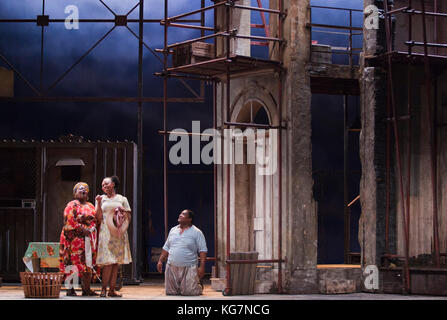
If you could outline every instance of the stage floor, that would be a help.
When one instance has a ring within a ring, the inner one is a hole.
[[[69,300],[114,300],[118,299],[143,300],[235,300],[328,300],[413,300],[417,299],[430,300],[447,300],[447,297],[421,296],[410,296],[387,294],[377,294],[361,293],[328,295],[320,294],[298,295],[262,294],[239,296],[223,296],[221,292],[216,291],[212,289],[210,284],[205,284],[203,296],[166,296],[164,292],[164,287],[162,281],[152,279],[139,285],[132,285],[124,286],[119,292],[123,294],[123,298],[110,298],[88,297],[66,297],[65,290],[61,290],[60,299]],[[19,300],[24,299],[23,289],[17,284],[4,284],[0,289],[0,300]],[[92,287],[99,293],[100,288],[97,284]],[[79,295],[82,293],[77,291]],[[35,299],[25,299],[29,300]]]

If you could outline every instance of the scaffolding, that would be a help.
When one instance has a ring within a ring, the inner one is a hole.
[[[231,76],[237,74],[255,70],[274,69],[279,73],[278,82],[278,106],[279,116],[281,120],[282,98],[282,62],[237,55],[231,52],[230,40],[235,39],[249,39],[252,45],[267,46],[271,43],[276,43],[281,58],[283,45],[282,33],[284,14],[282,0],[277,1],[277,10],[262,7],[261,1],[257,0],[257,6],[250,6],[238,4],[238,0],[215,1],[213,5],[205,7],[203,0],[201,9],[195,10],[171,17],[168,16],[168,0],[165,0],[165,18],[160,22],[164,27],[164,48],[158,51],[163,52],[163,72],[158,74],[163,77],[164,98],[163,103],[163,131],[164,151],[164,203],[165,227],[167,227],[168,216],[167,149],[167,109],[168,101],[167,82],[169,77],[188,77],[186,78],[213,82],[214,87],[213,106],[213,129],[219,129],[223,133],[224,128],[238,127],[242,128],[283,129],[282,125],[276,126],[248,123],[230,122],[231,94]],[[281,134],[278,134],[278,176],[279,194],[278,211],[279,215],[278,234],[278,257],[265,260],[230,260],[230,164],[224,164],[227,182],[226,189],[226,258],[225,262],[226,268],[226,286],[223,294],[228,296],[232,294],[230,264],[278,263],[278,292],[282,293],[282,249],[282,203],[281,198],[282,194],[281,185],[282,168],[281,159]],[[168,64],[168,56],[173,53],[173,49],[208,39],[214,39],[214,58],[209,60],[171,67]],[[234,9],[248,10],[260,12],[262,24],[251,24],[251,28],[262,28],[265,32],[265,36],[240,35],[237,30],[231,29],[230,16]],[[200,37],[172,44],[168,43],[168,27],[174,27],[198,29],[202,32]],[[225,120],[221,128],[217,128],[217,83],[220,82],[219,76],[225,78],[226,92]],[[218,8],[225,8],[225,30],[217,30],[216,23],[216,13],[214,17],[214,28],[204,26],[204,13],[209,10],[214,10]],[[217,167],[214,163],[214,185],[215,257],[209,260],[214,260],[217,277],[219,271],[217,225]],[[278,16],[278,37],[269,37],[269,27],[266,20],[265,13]],[[179,18],[183,18],[200,13],[202,18],[202,26],[178,24]],[[222,57],[217,57],[217,38],[224,39],[225,47]],[[206,30],[213,33],[205,35]],[[167,229],[165,229],[165,234],[167,237]]]
[[[410,234],[410,198],[411,176],[411,150],[412,122],[411,83],[412,79],[410,70],[411,66],[419,63],[424,65],[424,70],[427,105],[426,111],[428,120],[427,127],[429,131],[430,165],[432,204],[433,232],[433,243],[432,248],[433,262],[434,268],[441,268],[440,257],[447,255],[440,252],[439,241],[438,211],[437,158],[438,143],[436,129],[443,126],[437,123],[436,105],[437,101],[433,97],[433,89],[436,95],[437,89],[433,81],[432,67],[436,64],[447,61],[447,56],[437,54],[438,48],[446,48],[447,44],[438,42],[438,19],[447,17],[446,13],[439,12],[438,0],[434,0],[434,12],[426,11],[426,0],[417,1],[421,4],[421,10],[415,10],[416,0],[408,0],[407,5],[399,8],[394,8],[388,0],[384,0],[384,5],[386,40],[386,52],[384,56],[380,57],[387,68],[387,90],[388,88],[386,115],[387,119],[386,126],[386,216],[385,239],[385,258],[396,258],[404,261],[404,275],[403,279],[405,291],[411,293],[410,265],[409,260]],[[402,228],[404,235],[404,257],[390,253],[390,243],[389,239],[390,227],[391,150],[391,130],[393,130],[396,159],[397,178],[400,191],[402,220]],[[407,92],[407,115],[397,115],[395,91],[395,83],[393,77],[393,65],[397,62],[408,63]],[[408,20],[408,39],[405,43],[409,49],[405,52],[393,49],[393,27],[392,18],[397,14],[406,15]],[[407,147],[407,173],[402,172],[402,145],[399,135],[400,120],[408,122],[407,132],[408,136]],[[414,41],[414,15],[422,18],[422,41]],[[433,17],[434,21],[433,35],[434,43],[428,43],[427,16]],[[423,53],[414,52],[413,47],[423,47]],[[435,48],[435,54],[429,54],[429,48]],[[402,179],[406,173],[406,186]]]
[[[35,95],[27,96],[0,97],[0,103],[50,103],[65,102],[88,103],[106,102],[133,103],[138,104],[137,115],[137,132],[138,158],[137,165],[138,169],[137,196],[135,219],[137,225],[141,225],[142,221],[143,151],[143,104],[148,102],[159,103],[204,103],[204,89],[197,93],[182,79],[178,79],[193,95],[193,97],[175,97],[165,98],[166,94],[162,97],[152,97],[144,95],[143,84],[143,51],[145,47],[159,62],[164,63],[153,49],[144,41],[144,26],[148,24],[160,24],[164,19],[146,19],[144,13],[145,0],[140,0],[124,15],[119,14],[112,9],[102,0],[97,0],[100,7],[104,6],[113,18],[99,18],[77,19],[78,24],[92,23],[97,24],[112,24],[111,28],[92,45],[72,64],[47,87],[44,86],[45,72],[45,30],[52,24],[62,24],[66,23],[66,18],[50,18],[46,10],[46,0],[42,0],[41,14],[31,19],[0,19],[0,24],[34,24],[41,29],[40,38],[40,46],[39,87],[34,86],[7,57],[0,52],[0,60],[12,70],[26,85]],[[126,28],[131,36],[138,40],[138,66],[137,71],[138,77],[137,96],[59,96],[51,95],[51,91],[76,67],[117,28]],[[204,29],[204,15],[199,19],[180,19],[181,23],[198,23]],[[133,263],[132,268],[134,280],[138,282],[140,277],[140,273],[137,267],[137,263]],[[141,251],[141,233],[139,233],[135,244],[138,255]],[[138,7],[138,18],[133,19],[129,17]],[[138,34],[132,30],[129,25],[138,25]],[[204,7],[205,0],[201,0],[201,7]]]
[[[309,7],[310,17],[310,21],[309,25],[311,34],[314,32],[321,33],[327,35],[335,35],[347,37],[348,41],[348,47],[332,46],[331,47],[332,54],[343,55],[348,55],[348,65],[352,66],[359,63],[354,63],[354,56],[358,59],[363,49],[354,47],[354,36],[363,36],[363,27],[355,26],[353,22],[354,14],[363,14],[363,10],[356,9],[325,6],[312,5]],[[323,24],[319,23],[313,23],[313,12],[320,9],[336,13],[344,12],[348,14],[349,25],[344,26],[340,25]],[[312,53],[327,53],[324,51],[314,50],[312,47],[313,41],[311,36],[311,42],[310,46],[312,49],[310,53],[309,61],[312,61]]]

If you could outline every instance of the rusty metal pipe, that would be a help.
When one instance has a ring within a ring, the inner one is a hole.
[[[413,30],[412,25],[412,16],[411,12],[408,16],[408,41],[411,41],[412,39]],[[412,6],[412,0],[408,0],[408,7],[411,8]],[[412,46],[409,46],[408,49],[408,54],[411,54],[412,52]]]
[[[215,231],[215,255],[216,259],[215,264],[215,275],[218,279],[220,274],[219,265],[219,254],[218,256],[219,249],[218,226],[218,205],[217,182],[217,166],[216,161],[213,161],[213,169],[214,191],[214,209]],[[218,83],[217,79],[213,83],[213,128],[217,130],[217,85]],[[216,10],[214,10],[213,19],[214,32],[217,33],[217,19]],[[217,43],[216,38],[213,39],[214,47],[214,56],[217,56]],[[223,132],[223,128],[222,130],[221,134]]]
[[[167,239],[168,233],[168,190],[167,159],[168,158],[167,151],[167,135],[163,135],[163,178],[164,192],[163,196],[164,202],[164,230],[165,240]],[[168,78],[165,76],[163,79],[163,131],[166,132],[168,131],[167,126],[167,121],[168,87]],[[164,26],[164,40],[163,63],[163,72],[166,76],[167,73],[168,61],[168,52],[167,48],[168,40],[168,26],[166,23]],[[168,0],[164,0],[164,16],[166,21],[168,15]]]
[[[40,64],[40,90],[42,93],[43,89],[43,85],[44,67],[44,38],[45,28],[43,25],[41,28],[41,37]],[[42,16],[45,15],[45,0],[42,0]]]
[[[257,260],[239,259],[234,259],[232,260],[226,260],[226,263],[231,264],[248,264],[267,263],[277,263],[284,262],[284,260],[278,259],[271,259]]]
[[[438,43],[438,17],[436,14],[434,17],[434,29],[433,34],[434,32],[434,36],[433,38],[435,43]],[[434,12],[437,13],[438,11],[438,0],[434,0]],[[439,51],[436,47],[435,52],[437,55]]]
[[[218,222],[217,213],[218,207],[217,209],[218,204],[217,197],[217,166],[216,161],[213,161],[213,174],[214,196],[213,202],[214,222],[214,254],[216,258],[215,263],[215,277],[219,279],[218,250]],[[213,84],[213,127],[216,131],[217,127],[217,84],[215,81]]]
[[[144,127],[143,106],[143,102],[139,99],[138,106],[138,128],[137,137],[138,141],[137,168],[138,168],[137,183],[138,188],[137,193],[137,216],[135,217],[138,224],[141,226],[143,214],[143,173],[144,139],[143,133]],[[144,0],[139,0],[139,17],[140,21],[139,26],[138,61],[138,94],[139,98],[142,98],[144,93],[143,80],[143,45],[144,25],[142,21],[144,17]],[[140,271],[137,269],[137,265],[135,262],[132,266],[132,271],[134,278],[138,279],[140,275]],[[142,243],[141,242],[141,233],[138,233],[136,242],[136,252],[140,252]]]
[[[334,25],[320,24],[312,23],[307,25],[314,27],[326,28],[330,29],[345,30],[357,31],[361,31],[364,29],[360,27],[338,26],[336,25]]]
[[[438,59],[442,59],[444,61],[442,62],[446,61],[446,56],[438,55],[428,54],[427,56],[430,58]],[[414,52],[409,56],[414,57],[424,57],[424,54],[422,53],[416,53]],[[407,55],[409,54],[406,52],[401,51],[397,51],[398,54],[402,54]]]
[[[224,32],[218,32],[213,34],[188,40],[177,43],[172,44],[167,46],[167,49],[170,49],[175,47],[184,45],[195,42],[212,38],[219,36],[223,36],[224,34]]]
[[[190,25],[177,23],[169,23],[169,26],[172,27],[186,28],[193,29],[197,29],[203,31],[213,31],[214,29],[214,28],[203,26]],[[160,22],[161,25],[165,25],[165,23],[164,22]],[[203,38],[203,35],[202,36]]]
[[[161,72],[157,72],[153,74],[156,76],[161,76],[159,77],[165,76],[169,78],[182,78],[195,80],[206,81],[215,81],[215,78],[206,76],[195,76],[187,74],[181,74],[169,73],[165,75]]]
[[[262,11],[260,12],[261,18],[263,25],[262,25],[265,31],[266,38],[267,37],[269,37],[269,31],[265,16],[265,12]],[[262,8],[262,4],[261,0],[257,0],[258,7]]]
[[[427,16],[431,16],[443,18],[447,17],[447,13],[433,12],[425,12],[426,17]],[[423,13],[422,11],[414,10],[408,10],[403,12],[413,14],[418,14],[422,15]]]
[[[358,9],[354,9],[344,8],[336,7],[326,6],[312,5],[311,8],[315,8],[330,9],[335,10],[346,11],[350,10],[356,12],[363,12],[363,10]]]
[[[406,41],[405,44],[411,47],[412,46],[423,46],[439,48],[447,48],[447,44],[433,43],[429,43],[413,41]]]
[[[349,65],[352,66],[353,62],[353,50],[352,45],[353,47],[352,30],[352,10],[349,10],[349,28],[350,26],[349,33]]]
[[[201,11],[200,14],[200,25],[203,27],[205,27],[205,11]],[[204,9],[205,7],[205,0],[201,0],[201,9]],[[203,36],[205,35],[205,31],[203,28],[200,35]],[[212,30],[214,30],[214,28],[209,28]]]
[[[278,293],[282,294],[282,240],[282,175],[282,131],[280,128],[278,138],[278,255],[279,259],[278,266]],[[282,97],[283,85],[282,80],[283,74],[280,69],[279,75],[278,90],[278,104],[279,126],[282,127],[282,103],[283,99]],[[278,36],[281,40],[283,36],[283,18],[280,14],[278,17]],[[283,47],[281,43],[279,43],[279,59],[282,60],[283,51]],[[278,8],[281,13],[283,10],[283,0],[278,0]]]
[[[37,19],[0,19],[0,23],[37,23]],[[76,22],[83,23],[115,23],[115,19],[80,19]],[[143,23],[161,23],[162,19],[143,19]],[[177,22],[200,23],[200,19],[182,19]],[[49,19],[48,22],[51,23],[65,23],[67,19]],[[141,21],[138,19],[128,19],[126,23],[138,23]]]
[[[216,4],[206,7],[202,8],[192,11],[182,14],[171,17],[169,17],[169,18],[165,16],[164,20],[162,20],[159,22],[169,21],[167,22],[177,20],[180,18],[191,15],[199,13],[212,9],[219,7],[226,4],[227,2],[228,1],[223,1]]]
[[[408,233],[406,221],[405,206],[405,200],[401,165],[400,149],[399,132],[398,123],[396,120],[396,112],[393,80],[391,55],[389,54],[387,55],[388,65],[388,75],[389,97],[388,101],[391,105],[392,112],[393,116],[394,131],[397,162],[397,168],[399,180],[400,192],[401,196],[402,214],[402,220],[404,232],[405,256],[405,287],[408,293],[411,289],[409,266],[408,249]],[[390,20],[392,16],[388,15],[385,21],[387,44],[387,49],[388,53],[392,51],[392,46],[391,25]],[[388,0],[384,0],[384,7],[385,15],[388,11]]]
[[[390,213],[390,173],[391,141],[390,143],[391,137],[391,124],[388,120],[386,123],[386,206],[385,211],[386,209],[385,215],[386,213],[385,222],[385,251],[388,255],[389,251],[389,235]],[[390,104],[387,100],[387,118],[391,118]],[[387,98],[389,101],[389,96]]]
[[[384,14],[386,15],[392,15],[397,13],[404,12],[412,7],[409,5],[410,6],[398,8],[393,10],[388,11],[388,12]]]
[[[247,39],[258,40],[269,41],[273,41],[282,42],[284,41],[278,38],[271,37],[255,36],[242,35],[234,34],[234,35],[230,32],[228,33],[226,32],[222,34],[223,36],[236,38]]]
[[[235,5],[232,7],[240,9],[245,9],[253,11],[257,11],[269,13],[281,15],[279,14],[283,13],[279,10],[276,10],[264,8],[255,7],[242,5]]]
[[[408,241],[407,252],[408,250],[407,256],[409,256],[410,244],[410,236],[411,232],[410,225],[410,206],[411,178],[411,154],[412,134],[411,111],[411,87],[412,79],[411,74],[410,63],[407,68],[408,68],[407,85],[407,113],[409,116],[409,120],[407,126],[408,143],[407,158],[407,182],[406,201],[407,219]]]
[[[230,58],[224,57],[220,58],[218,58],[199,62],[188,65],[180,66],[178,67],[168,68],[168,71],[182,70],[182,69],[190,67],[203,65],[210,64],[217,62],[225,61],[229,59],[231,59],[231,56]]]
[[[424,47],[424,58],[425,80],[427,103],[427,113],[430,136],[429,137],[430,141],[431,159],[430,163],[431,171],[432,196],[433,226],[434,252],[434,263],[436,267],[440,267],[439,233],[438,228],[438,219],[437,196],[437,158],[435,144],[435,137],[433,125],[432,104],[432,84],[430,62],[428,57],[427,34],[425,7],[425,0],[421,0],[422,10],[423,33]]]
[[[344,210],[344,263],[349,264],[350,240],[350,210],[348,206],[349,191],[348,182],[348,149],[349,133],[347,129],[348,125],[348,96],[344,94],[343,99],[343,113],[344,117],[343,126],[344,130],[343,159],[344,168],[343,173],[343,178]]]
[[[226,164],[226,205],[226,254],[227,260],[230,260],[230,203],[230,164]],[[226,120],[230,122],[230,106],[231,108],[230,99],[231,94],[230,87],[230,61],[231,63],[230,54],[231,47],[230,44],[230,37],[226,37],[226,59],[227,57],[226,66]],[[226,263],[226,283],[225,294],[231,294],[232,287],[231,286],[231,271],[230,264]],[[229,34],[230,28],[230,7],[226,5],[226,30]],[[227,145],[228,143],[231,148],[231,141],[226,141]]]

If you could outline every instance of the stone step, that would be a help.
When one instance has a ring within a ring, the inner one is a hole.
[[[340,294],[353,293],[357,292],[356,287],[355,281],[353,280],[341,279],[337,280],[331,279],[327,279],[323,280],[319,280],[319,293],[324,294]]]
[[[325,267],[318,267],[317,270],[318,283],[319,287],[319,292],[323,294],[339,294],[361,292],[362,271],[360,267],[354,267],[350,266],[342,267],[338,267],[335,265]]]
[[[255,289],[254,294],[272,293],[273,290],[274,292],[274,281],[260,280],[256,280],[255,283]],[[225,278],[212,278],[214,277],[210,278],[211,282],[211,288],[216,291],[222,291],[226,288]]]

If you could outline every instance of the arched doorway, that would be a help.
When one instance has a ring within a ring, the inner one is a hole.
[[[270,130],[262,129],[247,126],[241,128],[233,134],[233,163],[231,167],[231,178],[233,182],[231,190],[232,206],[231,210],[236,227],[231,230],[232,247],[234,251],[255,251],[259,253],[258,259],[271,259],[273,255],[273,237],[274,213],[275,209],[274,198],[276,191],[274,187],[276,175],[259,174],[263,164],[260,158],[267,157],[271,147]],[[271,112],[259,98],[246,99],[233,119],[237,123],[246,123],[258,125],[272,125],[272,117]]]

